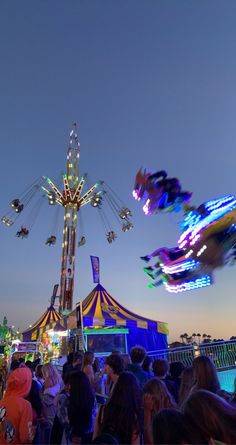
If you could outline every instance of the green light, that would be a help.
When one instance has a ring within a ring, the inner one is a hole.
[[[150,270],[149,270],[146,268],[142,269],[144,270],[144,273],[148,275],[149,277],[150,275]]]
[[[154,287],[152,283],[149,283],[148,286],[148,288],[154,288]]]
[[[121,334],[119,333],[127,334],[129,333],[129,329],[125,328],[106,328],[108,329],[103,328],[99,328],[89,329],[85,328],[84,330],[84,334],[86,335],[91,334],[95,335],[106,334]]]

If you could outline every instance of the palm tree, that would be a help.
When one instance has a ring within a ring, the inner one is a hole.
[[[196,336],[198,337],[198,343],[200,343],[201,335],[199,332]]]
[[[185,339],[184,334],[181,334],[180,337],[182,341],[183,344],[184,342],[184,337]]]
[[[187,333],[185,333],[183,334],[186,341],[187,343],[187,338],[189,337]]]
[[[193,333],[192,335],[193,339],[194,343],[196,338],[196,333]]]
[[[192,337],[190,336],[189,335],[186,339],[186,340],[189,345],[192,341]]]
[[[208,342],[212,341],[211,340],[212,335],[211,337],[211,335],[207,335]]]

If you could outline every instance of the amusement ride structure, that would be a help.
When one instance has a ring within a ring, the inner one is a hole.
[[[213,284],[213,271],[228,264],[233,265],[236,261],[236,198],[233,194],[208,201],[195,208],[189,204],[192,193],[182,190],[180,182],[177,178],[169,178],[165,171],[152,172],[139,170],[136,176],[132,196],[138,201],[144,201],[143,210],[146,215],[151,215],[163,212],[173,212],[184,211],[184,217],[181,223],[181,234],[175,248],[164,247],[156,249],[151,253],[140,258],[147,263],[154,259],[154,264],[144,268],[144,271],[152,281],[147,287],[156,287],[163,284],[167,291],[176,293],[205,287]]]
[[[94,207],[98,209],[106,234],[107,241],[111,244],[117,238],[117,234],[113,229],[106,214],[104,213],[102,201],[106,201],[115,217],[121,224],[123,233],[134,227],[129,218],[132,216],[130,211],[111,188],[102,181],[99,181],[88,187],[87,174],[79,177],[80,144],[78,138],[76,124],[74,124],[70,134],[68,151],[67,152],[67,172],[63,176],[63,188],[62,192],[49,178],[43,177],[33,183],[23,194],[21,198],[14,199],[11,203],[11,210],[6,213],[1,220],[4,225],[11,227],[24,209],[39,190],[41,194],[40,200],[46,197],[50,206],[58,205],[64,207],[64,220],[61,263],[60,290],[59,301],[59,313],[65,315],[72,311],[75,270],[76,244],[76,237],[78,217],[78,213],[83,206],[89,203]],[[17,231],[16,236],[23,239],[27,238],[32,227],[33,223],[31,221],[31,226],[25,224]],[[50,246],[55,244],[57,238],[54,232],[47,239],[45,244]],[[83,233],[78,242],[78,247],[82,246],[87,242]],[[37,202],[36,207],[38,213],[40,206]],[[86,183],[88,189],[83,192]]]

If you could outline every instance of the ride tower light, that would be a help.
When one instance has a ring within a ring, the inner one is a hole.
[[[81,195],[85,181],[85,177],[79,178],[79,167],[80,145],[77,133],[76,124],[74,124],[70,134],[69,145],[67,155],[67,172],[63,177],[63,189],[62,193],[48,177],[47,182],[51,190],[44,188],[49,200],[49,204],[52,204],[51,199],[52,193],[56,203],[64,207],[64,221],[61,266],[60,286],[59,305],[59,310],[60,314],[65,315],[72,311],[74,286],[75,266],[76,233],[77,223],[77,215],[81,207],[86,204],[91,202],[93,198],[93,193],[100,183],[95,184],[83,195]]]

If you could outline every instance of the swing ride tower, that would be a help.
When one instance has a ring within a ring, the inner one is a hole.
[[[106,204],[121,226],[121,231],[126,232],[134,227],[129,218],[132,216],[131,212],[113,190],[103,181],[99,181],[90,187],[90,180],[87,174],[79,178],[79,170],[80,148],[77,131],[76,124],[74,124],[70,133],[67,155],[67,167],[66,172],[63,176],[63,183],[62,187],[58,186],[48,178],[44,176],[36,181],[19,196],[10,202],[10,209],[1,219],[1,223],[10,228],[29,204],[38,191],[40,192],[40,198],[32,209],[34,216],[34,221],[46,196],[50,206],[60,206],[64,207],[64,220],[61,263],[60,287],[59,298],[59,310],[61,315],[66,315],[72,311],[75,273],[76,237],[78,217],[81,207],[89,203],[95,208],[97,208],[105,233],[106,238],[109,244],[113,243],[117,237],[117,235],[110,223],[109,219],[105,214],[103,206]],[[33,222],[30,223],[25,221],[16,234],[17,237],[22,239],[27,238],[32,228]],[[50,246],[56,244],[56,236],[54,230],[47,239],[45,244]],[[87,240],[82,235],[77,247],[83,246]]]
[[[72,311],[74,286],[75,268],[76,233],[77,223],[79,211],[82,206],[90,202],[93,196],[93,193],[99,184],[99,182],[95,184],[83,195],[82,194],[85,178],[83,177],[79,178],[79,167],[80,145],[77,132],[75,123],[70,134],[69,145],[67,153],[67,172],[63,177],[63,189],[62,193],[48,177],[47,182],[50,190],[44,187],[46,193],[50,204],[58,204],[64,206],[64,221],[61,266],[60,287],[59,304],[59,313],[65,315]]]

